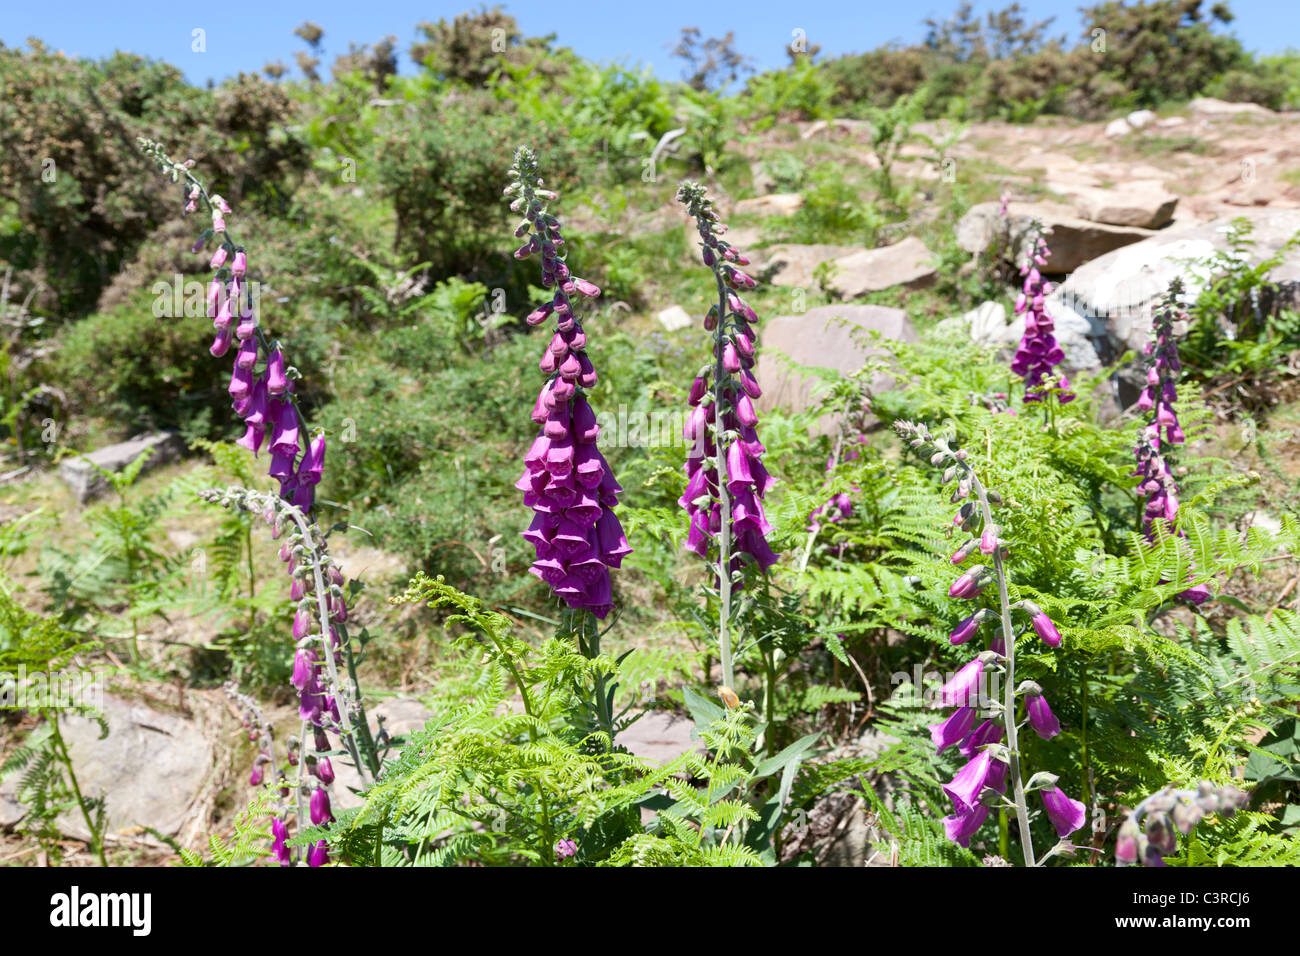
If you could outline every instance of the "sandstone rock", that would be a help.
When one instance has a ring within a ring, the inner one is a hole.
[[[802,139],[807,140],[822,136],[828,136],[838,131],[842,134],[851,135],[858,132],[870,133],[870,122],[854,119],[838,118],[829,120],[817,120],[807,125],[800,134]]]
[[[125,442],[102,448],[87,455],[65,459],[59,466],[58,476],[70,487],[79,504],[84,504],[110,487],[97,469],[116,473],[122,470],[147,451],[151,453],[142,470],[146,471],[175,459],[181,452],[183,444],[178,434],[170,431],[138,435]]]
[[[761,195],[770,194],[775,188],[776,182],[763,163],[754,161],[750,166],[752,186],[755,192]]]
[[[815,273],[818,266],[852,253],[854,247],[834,245],[812,244],[781,244],[764,249],[750,251],[751,273],[760,280],[774,285],[812,289],[817,285]]]
[[[734,212],[738,214],[753,214],[789,216],[798,211],[804,204],[803,196],[798,193],[773,193],[766,195],[743,200],[736,203]]]
[[[1029,229],[1035,219],[1054,230],[1049,240],[1052,253],[1046,271],[1050,274],[1059,275],[1073,272],[1084,263],[1113,250],[1142,240],[1154,234],[1152,230],[1093,222],[1077,217],[1069,207],[1047,202],[1010,202],[1007,217],[1000,216],[997,201],[974,205],[957,224],[957,245],[973,254],[982,253],[996,241],[1010,261],[1023,261]]]
[[[1048,297],[1047,307],[1060,327],[1086,323],[1101,360],[1109,361],[1126,349],[1143,350],[1149,335],[1153,307],[1174,277],[1183,278],[1186,302],[1198,295],[1206,277],[1189,267],[1189,260],[1199,260],[1225,246],[1225,229],[1230,219],[1221,219],[1213,222],[1168,230],[1098,258],[1077,270]],[[1300,229],[1300,210],[1252,210],[1242,213],[1254,222],[1252,262],[1271,255]],[[1300,252],[1291,252],[1270,277],[1279,284],[1281,295],[1293,301],[1300,293]]]
[[[761,328],[762,341],[756,373],[764,394],[755,402],[760,411],[781,407],[795,412],[804,411],[815,405],[826,387],[815,374],[807,374],[792,365],[834,370],[845,375],[860,369],[874,350],[858,339],[853,330],[878,331],[884,338],[907,342],[917,342],[917,333],[903,310],[874,305],[831,305],[814,308],[802,314],[774,318]],[[889,387],[889,377],[881,375],[872,385],[877,388]],[[820,424],[828,431],[834,424],[829,418]]]
[[[667,331],[675,331],[690,326],[693,320],[690,314],[682,307],[678,305],[673,305],[668,308],[659,312],[656,317],[659,324]]]
[[[105,798],[106,836],[146,826],[168,835],[177,835],[197,811],[214,764],[214,750],[195,720],[104,693],[102,710],[109,727],[109,735],[101,740],[99,723],[72,713],[62,717],[59,724],[83,795]],[[78,810],[59,817],[60,830],[76,839],[88,840],[90,835]],[[0,810],[11,823],[15,818],[17,778],[12,776],[0,789]]]
[[[1150,125],[1156,121],[1157,117],[1155,113],[1148,109],[1132,111],[1126,118],[1128,125],[1137,131]]]
[[[1108,123],[1104,130],[1104,135],[1108,138],[1116,138],[1124,136],[1133,131],[1133,128],[1126,119],[1118,118]]]
[[[1155,124],[1157,128],[1166,129],[1174,128],[1186,124],[1187,118],[1180,116],[1172,116],[1157,119]]]
[[[1075,191],[1075,209],[1080,217],[1094,222],[1148,229],[1158,229],[1172,220],[1179,198],[1167,191],[1160,180],[1127,180],[1109,189],[1085,188]]]
[[[706,749],[702,741],[692,738],[693,722],[688,718],[662,711],[651,711],[642,715],[629,727],[617,735],[616,742],[625,747],[634,755],[660,765],[668,763],[685,753],[693,751],[704,753]]]
[[[1212,117],[1216,116],[1245,115],[1264,117],[1270,117],[1275,115],[1271,110],[1257,104],[1230,102],[1208,97],[1200,97],[1192,100],[1188,105],[1189,110],[1194,113]]]
[[[873,292],[900,285],[910,288],[921,288],[933,282],[936,274],[932,253],[919,238],[909,236],[901,242],[880,248],[859,250],[833,260],[830,290],[843,298],[852,299]]]

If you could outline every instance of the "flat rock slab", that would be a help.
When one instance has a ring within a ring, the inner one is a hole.
[[[861,249],[831,261],[832,276],[829,283],[830,289],[842,298],[851,299],[892,287],[922,288],[932,283],[937,273],[933,261],[933,255],[920,239],[910,236],[898,243],[874,249]]]
[[[816,405],[827,386],[814,374],[807,374],[791,365],[833,370],[846,375],[861,369],[874,350],[861,340],[861,331],[878,331],[884,338],[905,342],[917,342],[917,334],[904,310],[876,305],[830,305],[814,308],[804,313],[775,318],[764,324],[756,374],[763,391],[756,404],[760,412],[778,407],[800,413]],[[889,385],[888,376],[880,375],[872,387],[883,388]],[[822,427],[829,428],[834,424],[828,416]]]
[[[820,244],[781,244],[748,252],[752,267],[750,271],[759,280],[777,286],[811,289],[817,286],[816,271],[819,266],[845,256],[854,251],[852,246]]]
[[[674,305],[657,313],[657,323],[667,331],[676,331],[690,326],[693,321],[692,317],[681,305]]]
[[[174,837],[191,818],[214,768],[214,750],[195,720],[105,693],[102,710],[110,728],[107,738],[100,739],[101,726],[93,720],[71,714],[61,718],[60,727],[82,791],[88,797],[104,797],[108,835],[143,826]],[[0,809],[7,817],[0,822],[15,823],[17,778],[10,778],[0,789]],[[59,818],[59,828],[74,839],[88,840],[90,835],[78,811]]]
[[[1271,110],[1258,104],[1245,102],[1230,102],[1208,97],[1200,97],[1190,101],[1188,108],[1192,113],[1204,116],[1227,116],[1246,115],[1267,118],[1277,115]]]
[[[999,216],[999,202],[988,202],[974,205],[957,224],[957,242],[962,249],[973,254],[983,253],[996,242],[1009,260],[1018,263],[1024,259],[1031,225],[1036,220],[1053,230],[1048,242],[1052,253],[1045,271],[1054,275],[1070,273],[1086,263],[1114,250],[1143,240],[1155,234],[1152,230],[1131,226],[1118,226],[1081,219],[1071,207],[1045,202],[1010,202],[1007,216]]]
[[[629,727],[617,736],[616,743],[625,747],[634,755],[659,765],[668,763],[686,753],[694,751],[704,753],[706,749],[701,740],[692,738],[694,724],[690,719],[663,711],[650,711],[642,715]]]
[[[114,473],[120,472],[147,451],[151,454],[141,470],[146,471],[175,459],[183,449],[183,443],[179,435],[173,432],[158,432],[137,436],[127,441],[103,448],[83,456],[64,459],[59,466],[58,475],[71,489],[79,504],[83,504],[108,490],[109,484],[99,473],[98,469]]]
[[[1171,221],[1178,203],[1178,197],[1167,191],[1159,180],[1130,180],[1110,188],[1095,188],[1083,187],[1072,191],[1076,210],[1080,217],[1093,222],[1148,229],[1159,229]]]
[[[772,193],[766,195],[742,200],[736,203],[734,212],[738,214],[752,214],[789,216],[798,211],[804,205],[804,197],[798,193]]]

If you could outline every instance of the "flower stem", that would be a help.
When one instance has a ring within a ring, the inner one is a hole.
[[[1000,545],[995,545],[993,553],[994,565],[998,588],[1001,623],[1005,648],[1005,680],[1003,714],[1010,767],[1009,772],[1013,789],[1014,801],[1025,865],[1032,868],[1036,865],[1028,817],[1028,811],[1021,773],[1016,721],[1015,662],[1015,637],[1011,621],[1010,604],[1005,568],[1003,564]],[[986,528],[995,526],[986,490],[971,468],[968,472],[972,480],[972,488],[978,496]]]
[[[719,537],[719,588],[720,604],[718,637],[723,685],[733,690],[735,682],[729,626],[731,598],[730,541],[731,528],[730,495],[727,484],[727,449],[723,424],[723,385],[726,379],[723,363],[725,332],[728,314],[726,289],[720,265],[715,265],[714,270],[719,298],[718,308],[719,312],[717,329],[714,336],[716,354],[714,376],[715,425],[714,429],[721,514]]]
[[[91,816],[88,804],[82,793],[65,743],[60,730],[57,712],[49,711],[48,718],[54,741],[57,748],[60,761],[64,764],[79,808],[91,838],[91,846],[103,867],[108,866],[105,856],[102,830],[97,827]]]

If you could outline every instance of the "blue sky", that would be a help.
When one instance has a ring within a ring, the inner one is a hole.
[[[412,69],[405,53],[419,21],[448,17],[477,4],[477,0],[373,0],[318,0],[310,4],[280,2],[188,5],[139,0],[60,0],[56,3],[28,3],[6,0],[0,18],[0,42],[19,47],[32,35],[71,55],[99,57],[120,49],[167,61],[181,68],[193,83],[259,69],[277,58],[292,66],[294,51],[303,46],[291,30],[306,18],[324,27],[325,66],[351,42],[369,42],[390,34],[396,35],[404,73]],[[704,4],[696,0],[606,0],[602,3],[574,0],[520,0],[504,4],[528,34],[557,33],[559,42],[592,59],[647,64],[665,78],[679,78],[681,65],[669,55],[682,26],[698,26],[706,36],[736,32],[738,48],[764,67],[781,65],[793,30],[800,29],[827,54],[860,52],[891,41],[911,43],[923,37],[923,18],[950,16],[958,0],[924,0],[914,3],[873,0],[826,0],[792,3],[787,0],[736,0],[728,4]],[[1231,28],[1249,48],[1266,54],[1300,46],[1300,0],[1230,0],[1236,18]],[[1080,29],[1078,10],[1085,0],[1020,0],[1035,20],[1056,16],[1052,31],[1076,38]],[[206,52],[191,51],[193,30],[206,31]],[[1009,0],[978,0],[977,12],[1005,7]]]

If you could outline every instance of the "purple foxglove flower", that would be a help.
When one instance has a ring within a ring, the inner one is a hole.
[[[946,721],[929,726],[932,741],[939,754],[948,747],[959,743],[968,735],[974,722],[975,710],[971,705],[959,707]]]
[[[319,867],[329,864],[328,844],[322,840],[313,845],[309,851],[308,856],[308,862],[310,867]]]
[[[252,424],[247,424],[244,436],[237,440],[235,444],[246,448],[256,456],[260,449],[265,434],[264,429]]]
[[[317,435],[311,441],[297,473],[299,486],[316,484],[320,481],[323,471],[326,442],[323,435]]]
[[[1026,610],[1031,614],[1031,624],[1034,631],[1045,644],[1052,648],[1060,647],[1062,640],[1061,635],[1052,621],[1035,603],[1026,601],[1024,605]]]
[[[265,379],[259,376],[255,381],[250,396],[250,401],[244,416],[245,424],[262,429],[266,428],[268,424],[267,413],[267,395]]]
[[[1041,790],[1044,807],[1059,837],[1063,838],[1082,827],[1086,818],[1086,809],[1083,803],[1072,799],[1057,787],[1053,786]]]
[[[723,349],[722,365],[725,370],[731,374],[735,374],[739,372],[741,368],[740,358],[733,343],[727,342]]]
[[[253,376],[250,369],[242,367],[236,362],[228,390],[232,399],[237,400],[249,397],[253,382]]]
[[[315,670],[314,665],[317,659],[315,652],[310,648],[300,648],[296,650],[291,680],[291,684],[300,691],[304,691],[315,679]],[[299,630],[295,621],[295,633]]]
[[[983,617],[983,611],[965,617],[949,635],[951,645],[961,645],[970,639],[978,630]]]
[[[291,401],[285,401],[281,403],[278,415],[273,424],[271,451],[285,456],[297,454],[299,446],[299,438],[298,419],[296,407]],[[268,392],[270,387],[268,382]]]
[[[285,373],[285,363],[281,349],[273,349],[268,357],[267,366],[267,390],[270,395],[279,396],[284,395],[288,385]]]
[[[223,329],[218,330],[209,351],[213,357],[223,357],[227,352],[232,340],[232,330],[228,327]]]
[[[236,357],[236,363],[239,368],[246,370],[251,370],[255,366],[258,356],[258,345],[255,339],[251,338],[244,341],[241,345]]]
[[[318,826],[327,823],[333,823],[334,819],[331,809],[328,793],[323,786],[315,788],[310,799],[310,816],[313,824]]]
[[[721,398],[718,409],[700,404],[711,385],[705,375],[695,379],[688,398],[695,411],[687,427],[689,446],[685,471],[692,484],[680,501],[690,519],[687,548],[707,558],[710,539],[721,532],[721,494],[729,495],[732,542],[736,551],[731,570],[739,570],[747,561],[763,571],[777,560],[765,539],[770,527],[762,512],[761,500],[773,480],[760,461],[764,450],[756,434],[757,416],[752,400],[762,394],[751,372],[754,350],[753,331],[747,323],[758,317],[735,291],[725,294],[725,311],[711,305],[704,322],[706,330],[722,329],[713,349],[719,380],[711,383]],[[703,262],[726,287],[754,288],[754,280],[733,266],[748,262],[742,254],[719,239],[718,218],[702,187],[688,182],[679,189],[677,197],[694,220],[702,241]],[[701,459],[714,457],[718,451],[704,426],[717,412],[717,436],[728,442],[723,449],[727,473],[725,488],[720,487],[711,467],[705,484],[696,477]]]
[[[989,807],[980,804],[964,812],[960,811],[944,818],[945,833],[951,841],[968,848],[972,838],[985,821],[989,812]]]
[[[948,593],[950,597],[960,599],[971,599],[978,596],[986,586],[991,577],[988,567],[977,565],[964,573],[952,583]]]
[[[965,765],[943,789],[953,802],[956,810],[959,814],[972,812],[979,804],[979,794],[984,788],[989,776],[993,759],[989,750],[985,749],[979,753]]]
[[[1117,864],[1122,866],[1136,864],[1141,851],[1141,833],[1137,824],[1130,819],[1121,826],[1117,838],[1115,854]]]
[[[210,261],[209,268],[213,270],[218,270],[225,264],[227,257],[227,250],[225,244],[219,244],[215,250]]]
[[[233,275],[237,277],[246,275],[247,264],[246,255],[243,250],[237,250],[234,254],[231,269]]]
[[[959,745],[958,749],[961,754],[969,759],[973,757],[981,748],[991,743],[998,743],[1003,739],[1004,729],[1001,725],[991,720],[986,720],[978,727]]]
[[[978,657],[965,665],[940,688],[940,699],[945,706],[964,706],[975,703],[978,699],[982,676],[983,662]]]
[[[272,819],[272,832],[273,836],[272,855],[278,862],[281,867],[291,866],[291,856],[286,844],[288,833],[287,825],[284,820],[277,817]]]
[[[324,756],[316,758],[315,769],[315,774],[322,783],[327,785],[331,783],[335,780],[335,775],[329,758]]]
[[[1059,733],[1061,728],[1058,720],[1052,712],[1043,694],[1030,692],[1026,696],[1026,708],[1030,724],[1035,732],[1043,739],[1049,739]]]
[[[296,449],[296,445],[293,452],[277,452],[273,446],[268,476],[283,480],[293,475]]]
[[[705,379],[701,377],[697,377],[693,382],[688,397],[688,404],[692,406],[698,406],[707,390],[707,383]]]

